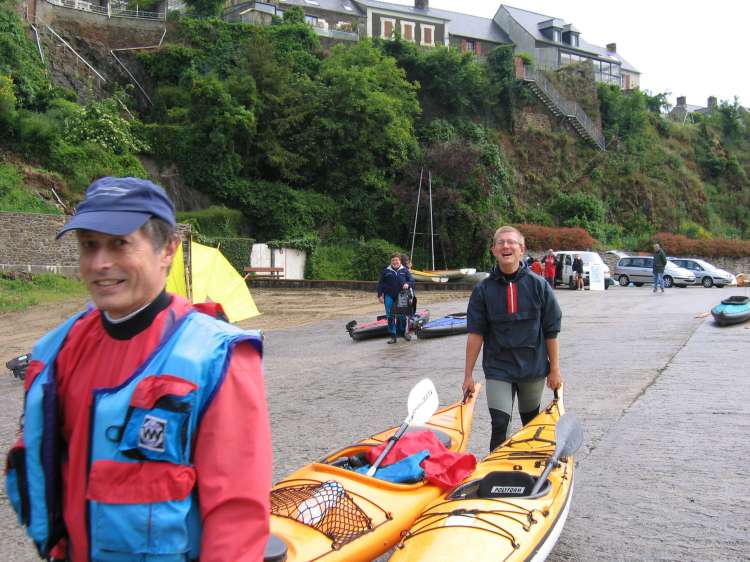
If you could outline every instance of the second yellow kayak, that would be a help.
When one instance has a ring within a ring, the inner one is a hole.
[[[571,455],[551,464],[548,476],[537,493],[531,493],[547,463],[556,451],[556,426],[564,412],[561,391],[559,397],[554,400],[536,417],[477,465],[476,471],[449,495],[429,505],[405,534],[391,558],[391,562],[488,561],[540,561],[546,558],[559,537],[570,507],[573,485],[574,462]],[[582,433],[578,425],[576,436],[579,445]],[[567,420],[576,423],[569,413]]]

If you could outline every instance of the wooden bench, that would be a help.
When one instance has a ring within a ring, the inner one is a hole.
[[[279,279],[284,270],[284,267],[245,267],[243,271],[247,274],[243,277],[246,279],[249,277],[254,277],[260,274],[267,275],[272,278]]]

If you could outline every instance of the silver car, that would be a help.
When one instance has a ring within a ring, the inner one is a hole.
[[[721,288],[732,283],[733,275],[725,270],[720,269],[705,261],[700,259],[688,258],[681,258],[669,257],[668,260],[678,266],[690,270],[695,276],[697,282],[701,284],[706,288],[714,286]]]
[[[618,281],[621,286],[628,286],[631,282],[638,287],[648,283],[653,283],[653,256],[629,256],[620,259],[615,267],[614,276]],[[668,260],[665,269],[663,278],[665,287],[668,288],[673,286],[681,287],[685,287],[696,283],[695,275],[690,271],[680,267]]]

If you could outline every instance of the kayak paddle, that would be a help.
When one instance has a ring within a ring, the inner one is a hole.
[[[367,472],[367,476],[373,476],[383,460],[411,424],[419,425],[424,423],[434,414],[438,407],[438,399],[437,392],[434,385],[430,379],[426,378],[418,382],[412,389],[407,400],[408,414],[405,420],[398,430],[389,440],[386,446],[373,464]]]
[[[567,413],[561,416],[556,426],[556,445],[555,450],[552,456],[547,462],[547,464],[543,472],[536,482],[530,494],[532,496],[538,493],[551,471],[557,464],[560,458],[572,455],[581,445],[583,441],[583,430],[580,424],[572,413]]]

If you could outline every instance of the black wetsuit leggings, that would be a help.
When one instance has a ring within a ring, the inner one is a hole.
[[[490,452],[506,440],[508,427],[510,423],[514,400],[518,395],[518,408],[522,423],[524,426],[538,414],[546,377],[512,383],[491,379],[486,379],[486,393],[491,419],[492,429],[490,443]]]

